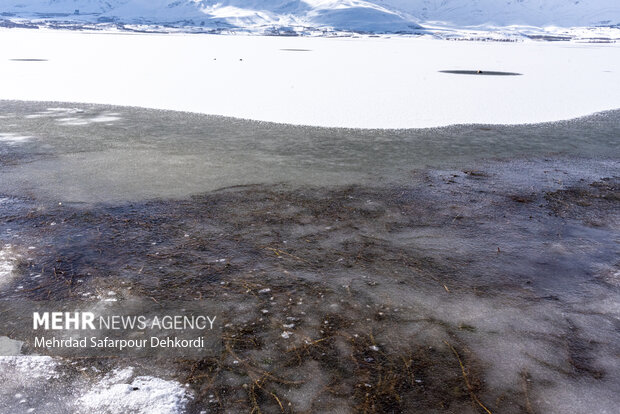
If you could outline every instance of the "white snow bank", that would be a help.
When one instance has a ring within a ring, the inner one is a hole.
[[[11,79],[0,89],[0,99],[59,101],[125,105],[196,112],[275,122],[319,126],[374,128],[405,128],[441,126],[462,123],[520,124],[568,119],[620,107],[620,45],[558,42],[460,42],[402,37],[348,39],[190,35],[141,35],[12,29],[0,31],[0,79]],[[517,72],[523,76],[475,76],[446,74],[438,71],[456,69]],[[47,58],[38,62],[10,61],[11,58]]]
[[[185,412],[185,407],[191,397],[187,390],[176,381],[170,381],[148,376],[141,376],[133,378],[134,374],[133,369],[130,367],[113,371],[98,383],[93,385],[91,389],[77,400],[76,405],[80,411],[87,411],[97,413],[146,413],[150,414],[181,413]]]

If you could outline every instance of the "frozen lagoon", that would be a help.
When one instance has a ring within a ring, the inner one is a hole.
[[[403,36],[372,38],[354,38],[227,36],[184,34],[133,34],[125,32],[106,32],[0,29],[0,79],[11,79],[3,85],[0,98],[42,101],[84,102],[175,110],[300,125],[361,128],[423,128],[468,123],[515,124],[544,122],[570,119],[620,107],[620,43],[550,42],[462,42]],[[465,70],[519,73],[523,76],[459,76],[440,72],[446,70]],[[22,59],[41,59],[45,61],[18,61]],[[302,52],[291,52],[290,49],[306,49]]]
[[[2,360],[0,406],[12,411],[32,408],[53,412],[79,408],[135,412],[145,400],[143,392],[132,396],[131,389],[156,390],[168,412],[249,411],[258,406],[264,412],[292,411],[339,412],[368,411],[474,412],[529,413],[533,412],[612,413],[618,405],[620,270],[618,260],[618,200],[620,115],[616,110],[573,121],[525,126],[470,125],[422,130],[355,130],[296,127],[182,113],[107,106],[11,102],[0,103],[0,181],[2,268],[10,277],[0,291],[2,299],[60,299],[77,296],[94,299],[110,291],[120,299],[135,296],[200,298],[223,302],[229,309],[222,356],[194,362],[31,361]],[[28,380],[34,365],[47,385]]]

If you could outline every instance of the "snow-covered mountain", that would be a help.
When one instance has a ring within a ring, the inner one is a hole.
[[[504,26],[517,25],[542,27],[547,26],[576,27],[588,27],[600,25],[612,25],[620,23],[620,1],[616,0],[375,0],[374,3],[388,7],[392,10],[402,10],[414,15],[423,22],[439,22],[450,25],[463,27],[480,25],[493,26]]]
[[[129,24],[167,24],[213,28],[253,30],[270,27],[284,29],[296,27],[323,28],[346,31],[367,32],[409,32],[417,30],[426,25],[453,27],[504,27],[513,25],[541,27],[550,26],[571,27],[613,26],[620,24],[620,1],[616,0],[1,0],[0,14],[7,18],[41,19],[86,22],[112,21]]]

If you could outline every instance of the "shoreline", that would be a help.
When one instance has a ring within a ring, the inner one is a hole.
[[[177,114],[191,116],[207,117],[230,122],[252,123],[258,126],[268,126],[320,130],[338,130],[352,132],[362,132],[366,133],[426,131],[454,128],[475,127],[506,127],[553,126],[590,119],[620,112],[620,107],[607,109],[564,119],[518,123],[489,123],[467,122],[433,126],[396,128],[384,127],[374,128],[326,126],[306,124],[298,124],[237,117],[233,116],[162,108],[156,108],[141,106],[124,105],[90,102],[47,100],[8,99],[0,98],[0,105],[6,104],[10,105],[19,104],[25,105],[30,104],[46,105],[50,107],[92,107],[106,109],[112,111],[116,108],[123,108],[129,110],[139,110],[159,112],[163,114]],[[4,116],[0,114],[0,119]]]
[[[0,193],[7,195],[29,194],[42,200],[79,204],[133,201],[163,198],[179,199],[218,189],[250,184],[286,184],[298,186],[406,184],[414,171],[437,168],[470,168],[486,160],[535,159],[546,156],[552,157],[616,159],[620,154],[613,149],[619,132],[620,111],[611,111],[570,121],[519,126],[465,125],[426,129],[384,130],[302,127],[187,113],[124,107],[40,102],[0,101],[0,153],[3,158],[0,173]]]

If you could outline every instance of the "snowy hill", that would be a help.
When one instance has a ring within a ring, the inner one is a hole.
[[[250,0],[50,0],[4,0],[0,6],[0,12],[9,17],[54,19],[84,22],[109,21],[134,24],[167,24],[226,29],[241,29],[254,30],[267,27],[278,28],[302,27],[317,28],[328,28],[336,30],[362,32],[409,32],[420,28],[413,17],[374,2],[359,0],[266,0],[262,1]]]
[[[550,26],[571,27],[613,26],[620,24],[620,2],[616,0],[261,0],[1,0],[0,14],[9,19],[43,19],[49,21],[90,22],[114,22],[126,24],[160,24],[233,30],[260,31],[269,28],[288,30],[296,28],[327,29],[341,31],[388,33],[417,31],[422,26],[461,28],[476,27],[487,29],[514,25],[541,27]]]
[[[373,2],[388,7],[393,10],[402,10],[414,15],[423,22],[440,22],[450,25],[462,27],[481,25],[505,26],[516,25],[544,27],[549,25],[565,27],[585,27],[601,25],[612,25],[620,23],[620,3],[616,0],[377,0]]]

